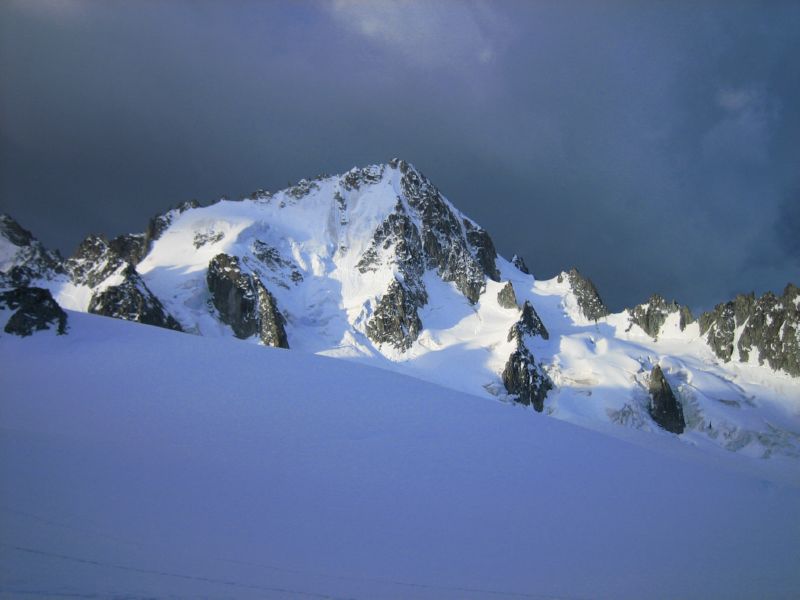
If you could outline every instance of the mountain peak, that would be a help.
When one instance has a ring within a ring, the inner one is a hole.
[[[661,365],[676,404],[667,401],[670,411],[684,411],[685,429],[681,436],[756,454],[800,454],[800,443],[791,435],[797,424],[790,419],[774,419],[794,397],[800,397],[800,381],[786,378],[800,375],[797,326],[800,291],[790,284],[782,295],[743,296],[703,316],[695,326],[689,310],[656,294],[635,308],[611,315],[593,282],[574,268],[549,281],[537,281],[519,256],[509,261],[498,255],[490,234],[461,211],[417,167],[399,158],[386,163],[355,167],[342,174],[304,179],[278,192],[259,191],[239,201],[220,200],[204,206],[191,200],[152,218],[142,232],[115,237],[90,235],[66,263],[55,259],[9,216],[0,221],[6,287],[35,284],[48,290],[64,308],[146,323],[203,336],[242,338],[247,342],[368,362],[467,392],[531,406],[534,410],[583,423],[617,423],[648,430],[673,429],[647,401],[654,363]],[[756,396],[771,416],[751,403]],[[737,408],[720,408],[720,396]]]

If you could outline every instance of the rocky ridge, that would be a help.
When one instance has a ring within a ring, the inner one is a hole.
[[[686,326],[694,322],[691,310],[686,306],[680,306],[675,301],[667,302],[661,295],[653,294],[648,301],[629,310],[631,325],[637,325],[648,335],[653,339],[657,339],[662,328],[670,314],[679,313],[680,317],[679,326],[681,331],[685,330]]]
[[[719,304],[711,311],[702,314],[699,318],[700,332],[716,355],[725,362],[738,358],[740,362],[755,360],[761,365],[766,364],[774,370],[781,370],[795,377],[800,377],[800,288],[789,283],[780,297],[769,291],[757,299],[754,294],[739,295],[729,302]]]
[[[88,308],[88,312],[104,316],[121,319],[178,331],[182,331],[180,324],[165,309],[162,303],[150,290],[131,264],[126,264],[121,270],[122,282],[116,285],[110,285],[99,291],[92,296]]]

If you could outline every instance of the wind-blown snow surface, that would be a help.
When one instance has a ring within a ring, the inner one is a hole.
[[[206,339],[95,316],[71,313],[68,336],[0,337],[0,359],[3,363],[0,449],[0,596],[49,598],[500,598],[796,598],[800,592],[800,491],[795,461],[763,461],[725,452],[700,451],[676,440],[628,430],[631,441],[623,441],[526,411],[381,370],[304,353],[277,350],[221,339]]]

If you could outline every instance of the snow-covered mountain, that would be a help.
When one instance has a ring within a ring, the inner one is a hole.
[[[518,256],[509,261],[497,255],[490,234],[456,208],[428,179],[406,161],[394,160],[387,164],[354,169],[341,176],[314,178],[274,194],[261,191],[239,201],[221,200],[207,207],[189,202],[151,220],[145,232],[108,239],[90,235],[66,262],[46,249],[7,216],[0,224],[0,254],[5,289],[42,288],[64,309],[110,316],[209,337],[235,337],[262,344],[359,361],[472,394],[531,406],[537,411],[621,436],[625,426],[678,437],[694,445],[719,446],[753,456],[800,455],[800,289],[789,284],[782,295],[742,296],[694,319],[689,310],[655,295],[644,304],[610,315],[593,284],[574,269],[545,282],[536,279]],[[19,312],[6,291],[0,303]]]

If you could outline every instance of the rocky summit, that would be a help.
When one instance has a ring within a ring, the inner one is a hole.
[[[26,336],[47,328],[65,334],[69,311],[87,312],[203,336],[236,338],[246,342],[364,362],[473,394],[532,408],[548,415],[608,431],[609,422],[758,456],[800,456],[797,416],[800,393],[800,290],[791,284],[781,294],[741,295],[694,319],[688,308],[658,295],[619,313],[610,313],[593,282],[574,268],[546,281],[535,278],[536,257],[505,259],[497,253],[498,240],[456,207],[435,184],[409,162],[396,159],[385,164],[356,167],[342,175],[304,179],[282,191],[259,191],[239,200],[222,199],[207,205],[188,201],[150,219],[141,230],[109,239],[101,234],[90,234],[66,261],[8,216],[0,218],[0,311],[5,331]]]

